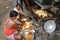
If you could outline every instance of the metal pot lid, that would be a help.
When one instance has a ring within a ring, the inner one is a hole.
[[[56,24],[54,20],[50,20],[46,21],[46,23],[44,25],[44,29],[47,33],[51,33],[55,31],[56,27]]]

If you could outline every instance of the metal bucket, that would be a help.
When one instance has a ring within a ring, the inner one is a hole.
[[[31,30],[30,30],[23,32],[23,34],[24,40],[33,40],[34,36],[34,32]]]

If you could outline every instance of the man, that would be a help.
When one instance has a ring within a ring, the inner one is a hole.
[[[20,4],[16,4],[16,6],[13,10],[17,12],[18,14],[18,16],[22,17],[23,14],[25,16],[24,12],[21,10],[21,8]]]
[[[18,15],[19,14],[15,11],[13,9],[10,13],[10,18],[6,19],[4,25],[4,29],[5,37],[9,40],[21,40],[21,36],[20,35],[16,36],[18,35],[15,36],[15,34],[19,33],[16,31],[21,28],[19,27],[21,26],[18,26],[14,20],[15,20]]]
[[[17,12],[19,13],[17,14],[22,13],[23,13],[21,9],[21,8],[20,4],[16,4],[16,6],[13,10]]]

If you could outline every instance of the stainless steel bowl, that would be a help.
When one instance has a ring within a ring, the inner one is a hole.
[[[47,33],[51,33],[55,31],[56,27],[56,25],[55,21],[51,20],[50,20],[46,21],[46,23],[44,25],[44,29]]]

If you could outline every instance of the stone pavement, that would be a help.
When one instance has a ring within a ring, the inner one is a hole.
[[[12,10],[15,6],[15,0],[0,0],[0,40],[6,40],[5,36],[4,38],[3,26],[5,19],[9,17],[9,13],[11,9]]]

